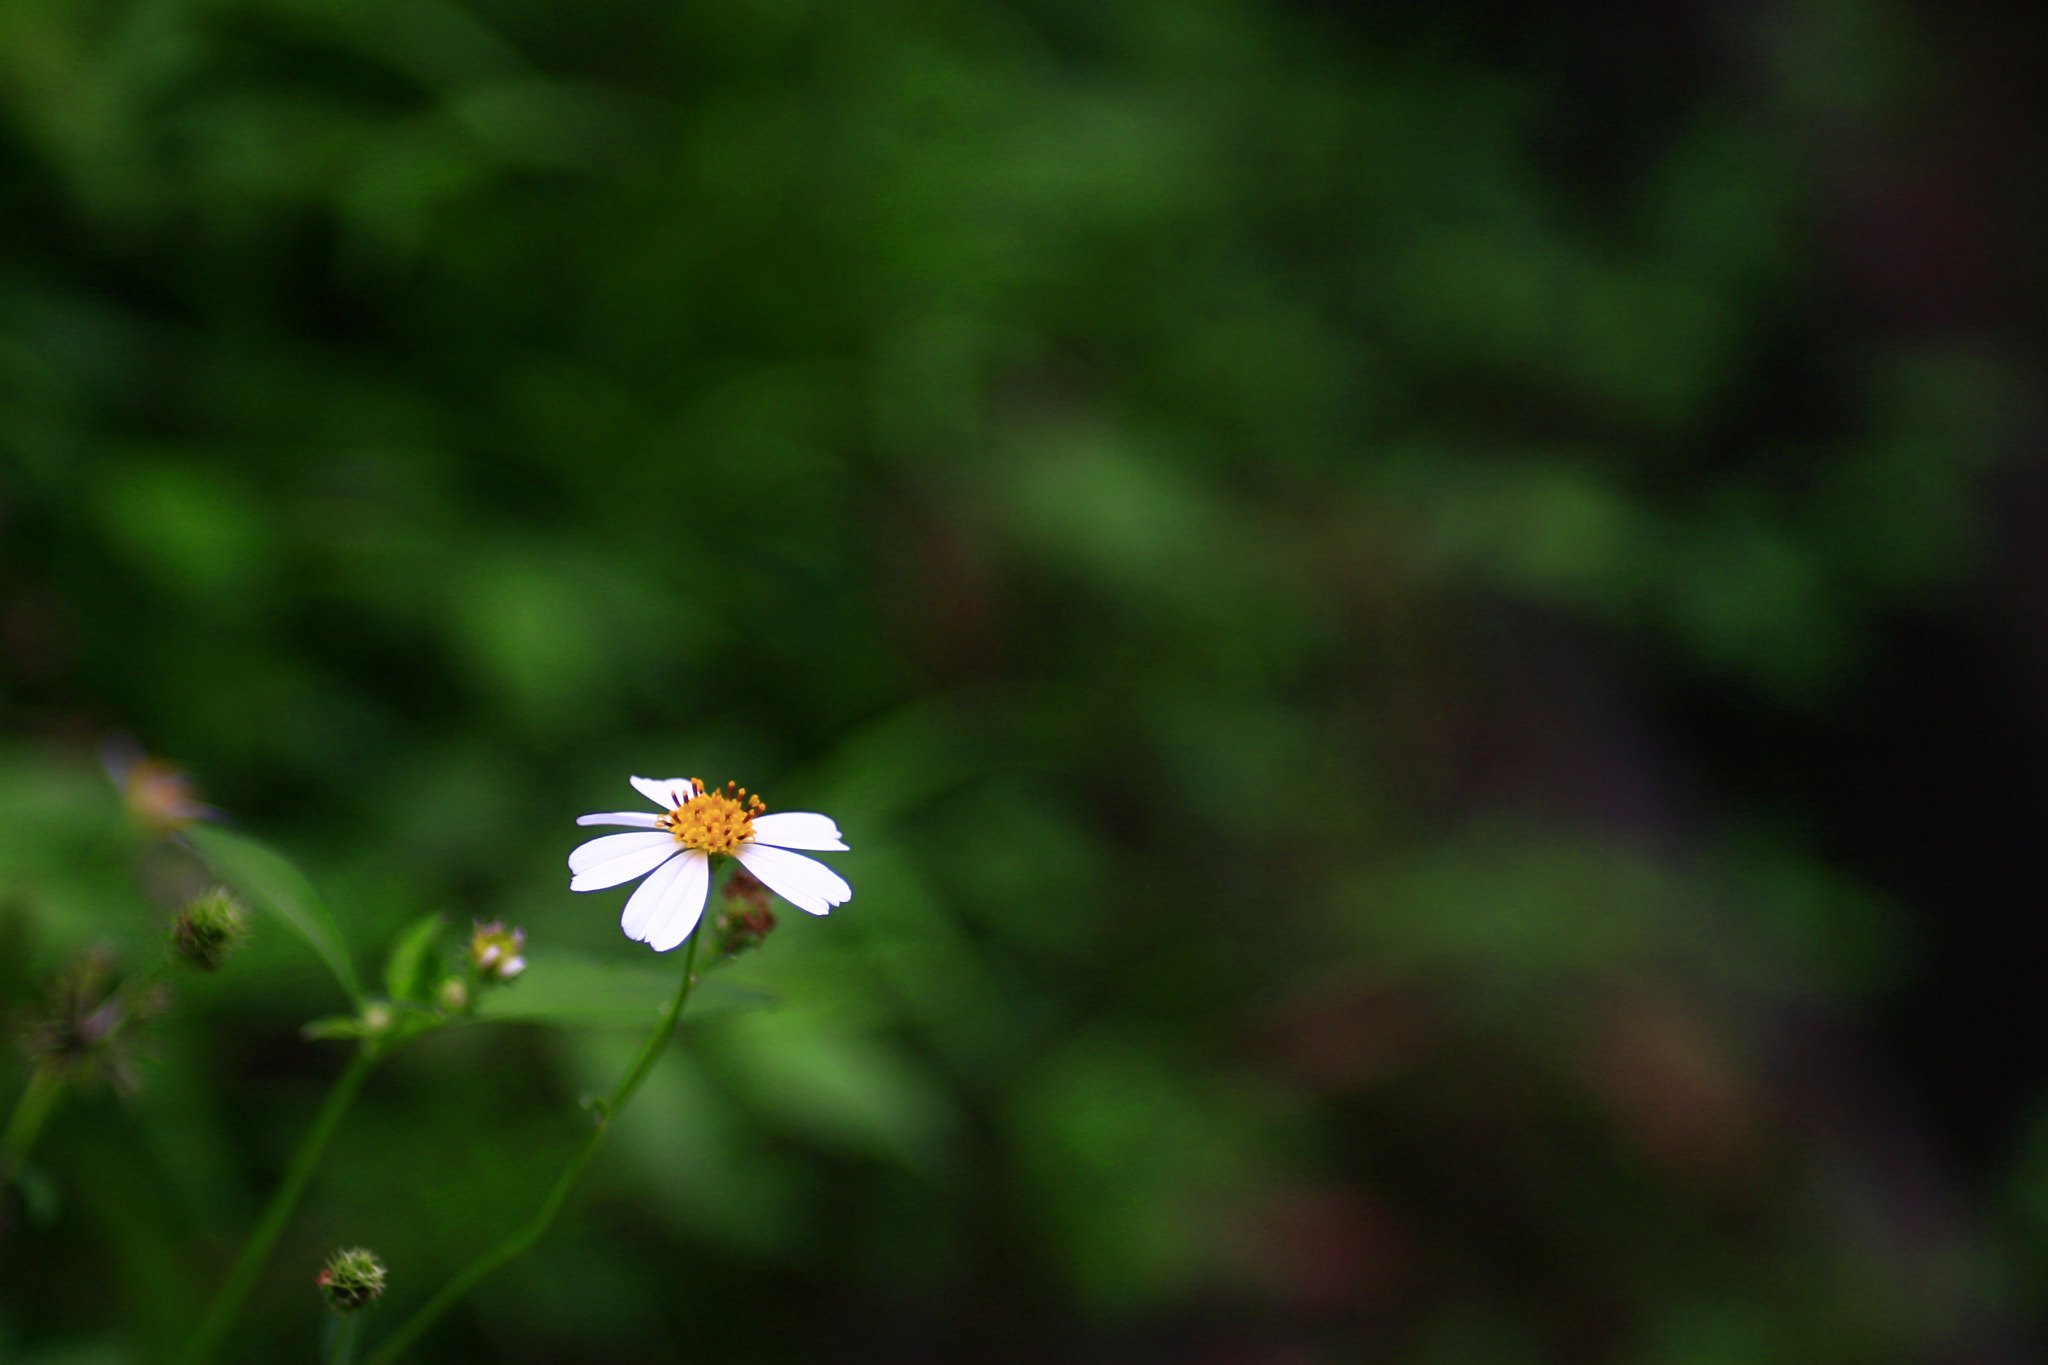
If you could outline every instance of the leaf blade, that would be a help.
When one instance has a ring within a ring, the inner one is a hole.
[[[184,837],[214,873],[262,908],[269,911],[303,937],[340,984],[353,1005],[360,1007],[364,999],[353,964],[334,917],[307,879],[289,859],[262,844],[211,825],[196,824],[184,830]]]
[[[421,968],[444,926],[440,912],[431,912],[413,921],[394,938],[384,966],[384,979],[388,996],[394,1002],[414,1002]]]

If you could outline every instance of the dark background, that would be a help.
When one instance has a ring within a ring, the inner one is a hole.
[[[2042,21],[2018,8],[1825,0],[1715,7],[1262,4],[1224,0],[726,5],[17,0],[0,22],[0,1004],[28,1031],[63,965],[95,945],[146,962],[198,869],[123,814],[101,757],[111,736],[175,763],[231,824],[305,866],[372,979],[391,936],[425,912],[525,928],[533,1003],[573,969],[639,982],[657,961],[615,931],[621,893],[567,893],[574,816],[628,803],[627,773],[730,779],[842,825],[855,900],[714,977],[678,1043],[542,1246],[486,1283],[415,1351],[424,1360],[2009,1361],[2032,1359],[2048,1284],[2048,1063],[2037,1018],[2048,672],[2048,468],[2041,459]],[[83,1089],[57,1112],[0,1234],[0,1358],[69,1365],[166,1359],[191,1329],[345,1051],[298,1029],[346,1005],[301,944],[269,920],[219,975],[184,979],[143,1043],[133,1094]],[[373,1078],[251,1301],[232,1358],[310,1357],[321,1312],[310,1278],[335,1245],[375,1246],[392,1268],[371,1341],[538,1201],[636,1037],[566,1015],[457,1029],[409,1047]]]

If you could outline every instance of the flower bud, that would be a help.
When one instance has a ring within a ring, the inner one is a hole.
[[[743,868],[737,868],[720,893],[725,905],[714,924],[720,953],[733,955],[759,946],[777,924],[766,887]]]
[[[217,887],[185,905],[175,918],[170,936],[171,949],[179,959],[201,970],[212,971],[250,935],[250,916],[243,904],[224,888]]]
[[[385,1286],[386,1270],[380,1259],[369,1250],[357,1247],[337,1250],[329,1258],[316,1280],[328,1308],[337,1313],[348,1314],[361,1310],[381,1295]]]
[[[467,1012],[473,1000],[467,983],[460,978],[451,976],[442,981],[436,991],[436,1002],[439,1009],[450,1014],[458,1014]]]
[[[521,973],[526,965],[521,954],[524,941],[523,930],[515,929],[507,930],[500,921],[487,924],[476,924],[470,945],[471,960],[481,980],[493,983],[508,982]]]

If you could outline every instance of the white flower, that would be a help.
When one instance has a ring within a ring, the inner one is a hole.
[[[826,865],[788,850],[846,851],[835,823],[823,814],[792,812],[767,814],[760,799],[729,783],[723,791],[708,790],[699,779],[653,780],[632,776],[631,785],[662,809],[662,813],[624,812],[580,816],[577,824],[630,826],[647,832],[601,836],[576,847],[568,857],[572,892],[594,891],[647,876],[626,903],[620,924],[627,936],[663,953],[681,944],[697,925],[708,897],[711,856],[735,856],[756,878],[796,907],[818,916],[851,899],[851,887]]]

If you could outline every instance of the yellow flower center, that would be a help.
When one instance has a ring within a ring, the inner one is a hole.
[[[760,798],[729,782],[723,790],[707,790],[701,780],[693,778],[685,791],[670,793],[677,806],[656,820],[660,827],[667,829],[679,844],[716,856],[731,855],[754,835],[752,819],[767,810]]]

